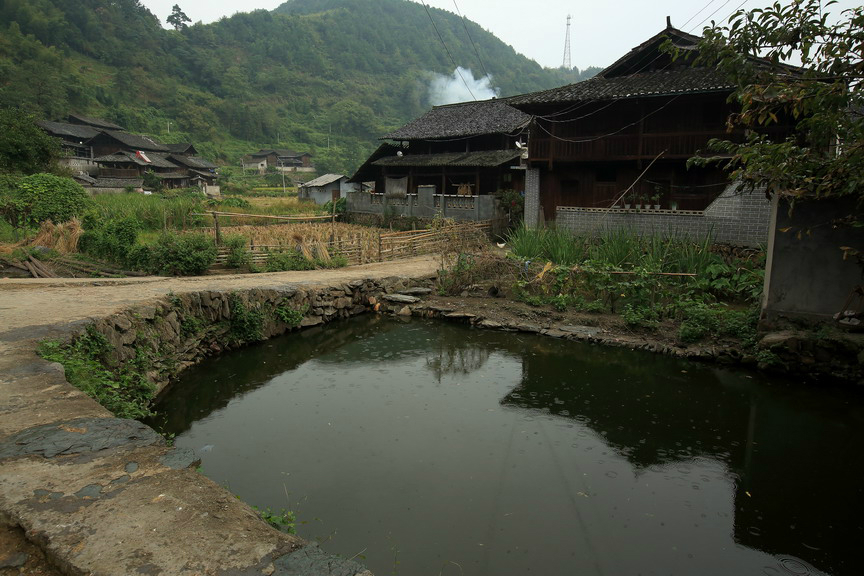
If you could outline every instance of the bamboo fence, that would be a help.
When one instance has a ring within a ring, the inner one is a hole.
[[[345,224],[310,224],[285,226],[281,233],[274,227],[266,227],[266,235],[253,227],[234,227],[221,229],[222,235],[237,234],[248,237],[250,241],[248,248],[252,262],[258,264],[266,262],[269,254],[297,250],[307,256],[311,255],[327,261],[333,256],[343,256],[350,265],[397,260],[421,255],[445,252],[453,248],[455,237],[476,237],[491,230],[491,221],[458,224],[436,229],[427,229],[399,232],[383,232],[364,227]],[[216,265],[224,265],[230,255],[230,248],[219,245]],[[262,238],[266,238],[265,243],[261,243]]]

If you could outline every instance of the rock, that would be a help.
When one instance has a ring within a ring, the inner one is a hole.
[[[452,311],[454,312],[444,313],[444,317],[452,319],[471,319],[476,318],[475,314],[459,311]]]
[[[150,320],[154,319],[156,315],[156,306],[143,306],[138,308],[135,312],[140,319]]]
[[[132,323],[126,316],[121,314],[114,318],[114,326],[123,332],[128,331],[132,327]]]
[[[579,325],[562,325],[555,328],[566,333],[574,335],[581,338],[595,338],[602,332],[599,328]]]
[[[418,287],[407,288],[409,289],[400,290],[398,293],[400,294],[414,296],[426,295],[431,293],[432,289],[428,288]]]
[[[412,296],[400,294],[384,294],[381,299],[396,303],[411,304],[419,302],[419,298]]]
[[[504,326],[500,323],[492,320],[484,319],[478,323],[478,327],[493,329],[500,329]]]
[[[409,306],[405,306],[397,312],[397,315],[402,316],[411,316],[412,314],[411,308]]]
[[[6,556],[4,555],[0,556],[0,569],[10,569],[23,567],[28,559],[28,555],[24,553],[19,553]]]

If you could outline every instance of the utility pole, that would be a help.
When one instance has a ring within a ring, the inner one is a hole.
[[[565,42],[563,61],[562,67],[568,70],[572,70],[571,57],[570,30],[571,24],[571,15],[567,15],[567,20]]]

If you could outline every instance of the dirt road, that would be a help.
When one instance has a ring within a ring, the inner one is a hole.
[[[152,277],[117,279],[0,279],[0,341],[4,332],[23,328],[53,325],[107,315],[123,308],[174,293],[194,292],[205,290],[237,290],[297,284],[315,285],[340,283],[358,279],[376,279],[394,276],[422,277],[434,275],[439,265],[435,257],[425,256],[405,260],[326,270],[208,276],[180,278]]]

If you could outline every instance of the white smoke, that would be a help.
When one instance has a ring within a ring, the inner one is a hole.
[[[451,76],[436,74],[430,83],[429,90],[430,103],[435,106],[477,100],[484,100],[497,97],[499,90],[493,87],[491,75],[475,79],[471,69],[458,67]]]

